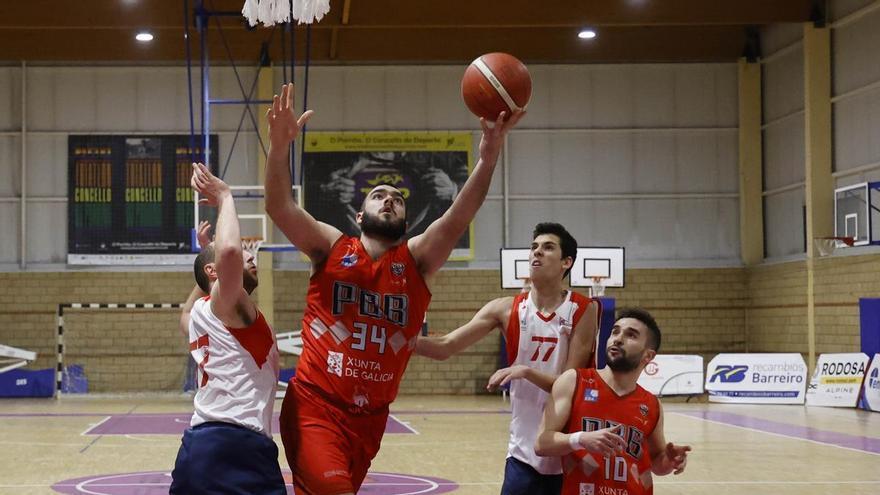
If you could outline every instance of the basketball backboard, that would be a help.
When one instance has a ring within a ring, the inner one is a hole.
[[[835,189],[835,215],[835,237],[852,237],[854,241],[853,245],[857,246],[871,244],[880,244],[880,231],[873,232],[880,221],[880,182],[866,182]]]
[[[570,283],[572,287],[594,287],[594,277],[602,277],[604,287],[624,287],[625,281],[625,249],[621,247],[579,247],[576,258],[571,270]],[[500,252],[501,266],[501,284],[503,289],[517,289],[524,287],[524,281],[529,275],[529,248],[502,248]]]
[[[269,241],[269,230],[274,229],[274,225],[265,213],[260,202],[265,197],[263,185],[230,185],[235,202],[239,220],[240,233],[243,238],[259,238],[265,241]],[[216,221],[216,208],[208,208],[198,204],[199,195],[194,192],[194,216],[196,220],[192,230],[192,241],[193,251],[198,252],[202,248],[198,245],[196,235],[199,221],[208,220],[213,226]],[[268,251],[281,251],[295,249],[288,243],[276,243],[262,242],[259,250]],[[295,200],[302,208],[302,201],[301,186],[294,185],[291,190]]]

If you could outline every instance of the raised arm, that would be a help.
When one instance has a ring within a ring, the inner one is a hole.
[[[214,262],[217,275],[217,280],[211,290],[211,305],[214,312],[225,324],[236,327],[247,326],[256,318],[256,308],[243,287],[244,260],[241,243],[239,222],[233,198],[230,189],[223,181],[216,177],[202,164],[193,164],[192,187],[205,198],[199,202],[218,208],[214,244]]]
[[[416,354],[438,360],[445,360],[479,341],[494,329],[504,325],[504,315],[509,312],[512,302],[512,297],[503,297],[491,301],[482,307],[468,323],[440,337],[419,337],[415,349]]]
[[[672,443],[667,443],[663,431],[663,409],[658,399],[657,404],[659,411],[659,416],[658,421],[653,431],[648,438],[648,451],[652,461],[652,472],[657,475],[662,476],[673,472],[676,476],[685,470],[687,462],[687,452],[691,451],[691,447],[686,445],[679,446]]]
[[[179,324],[178,328],[181,334],[187,339],[189,339],[189,327],[190,315],[195,301],[208,295],[196,284],[181,309],[181,313],[179,319]]]
[[[577,450],[585,450],[607,456],[623,450],[625,443],[617,431],[620,426],[606,428],[591,432],[580,431],[571,433],[564,433],[570,416],[572,407],[572,399],[577,383],[577,373],[574,369],[564,372],[554,384],[552,388],[551,396],[545,406],[544,413],[535,446],[536,453],[541,456],[562,456]]]
[[[421,234],[408,240],[410,250],[424,276],[430,276],[442,267],[452,250],[471,222],[485,199],[506,134],[524,116],[524,112],[515,111],[509,119],[505,120],[505,111],[500,114],[494,126],[490,126],[484,119],[480,119],[483,132],[480,144],[480,157],[475,168],[448,210]]]
[[[600,302],[591,299],[584,313],[574,327],[566,361],[565,369],[582,368],[590,367],[591,361],[595,359],[594,354],[599,323],[600,313]]]
[[[342,234],[338,229],[318,221],[295,202],[291,194],[292,182],[289,166],[290,144],[294,141],[313,114],[311,110],[306,111],[297,119],[294,112],[293,97],[293,83],[282,86],[282,96],[274,95],[272,107],[267,111],[270,142],[265,176],[266,212],[288,239],[315,264],[323,261],[333,244]]]
[[[193,306],[196,300],[208,295],[196,284],[181,309],[181,314],[179,318],[179,324],[178,328],[181,334],[187,339],[189,338],[189,328],[190,314]],[[205,248],[211,241],[210,231],[211,227],[210,223],[206,221],[200,221],[197,231],[197,240],[200,247]]]

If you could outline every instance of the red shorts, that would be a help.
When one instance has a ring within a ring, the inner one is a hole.
[[[287,460],[293,475],[294,490],[297,495],[336,495],[346,493],[357,493],[378,450],[387,423],[388,411],[371,414],[352,414],[320,397],[294,379],[290,383],[281,408],[280,431]]]

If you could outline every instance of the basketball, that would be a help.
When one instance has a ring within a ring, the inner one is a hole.
[[[462,79],[461,88],[462,97],[469,110],[479,117],[494,121],[502,111],[507,112],[508,117],[513,110],[525,108],[530,98],[531,92],[531,79],[527,68],[520,60],[509,54],[496,52],[483,55],[474,60],[467,68]]]

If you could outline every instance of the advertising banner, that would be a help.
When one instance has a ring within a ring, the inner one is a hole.
[[[873,358],[867,370],[862,389],[862,393],[859,407],[863,409],[880,412],[880,354],[874,354]]]
[[[194,198],[190,183],[193,156],[202,156],[202,148],[191,148],[189,135],[69,135],[68,143],[68,265],[150,265],[191,264],[193,259]],[[217,153],[211,153],[211,169],[217,173]],[[211,148],[217,150],[218,137],[212,134],[210,141]]]
[[[765,354],[719,354],[711,360],[707,369],[705,386],[708,393],[710,402],[772,404],[804,404],[807,381],[807,367],[801,355],[797,353]]]
[[[646,367],[638,380],[638,384],[655,395],[659,396],[678,395],[694,395],[703,393],[703,357],[696,355],[658,355]]]
[[[822,354],[818,357],[816,368],[810,382],[807,392],[806,403],[811,406],[849,407],[856,407],[864,376],[870,360],[868,356],[862,353],[840,353],[836,354]]]

